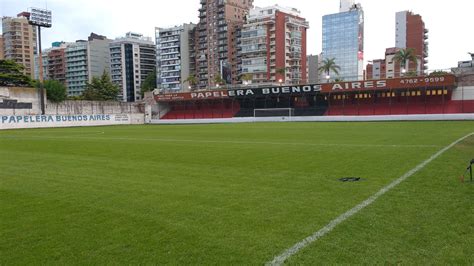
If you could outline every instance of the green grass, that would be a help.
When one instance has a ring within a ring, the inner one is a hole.
[[[338,216],[358,204],[444,147],[474,130],[474,122],[403,122],[399,123],[288,123],[169,126],[138,126],[0,131],[0,264],[212,264],[263,264],[319,229]],[[396,188],[290,259],[288,264],[323,264],[346,263],[371,264],[474,264],[474,185],[460,183],[458,179],[470,159],[474,158],[474,136],[454,147]],[[357,183],[340,183],[338,177],[360,176],[365,180]]]

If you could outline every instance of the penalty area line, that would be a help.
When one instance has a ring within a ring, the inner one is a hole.
[[[277,256],[271,261],[266,263],[266,265],[281,265],[289,258],[316,241],[332,231],[337,226],[376,201],[380,197],[391,190],[410,177],[422,169],[427,165],[452,148],[469,137],[474,136],[474,132],[473,132],[457,140],[439,151],[391,183],[383,188],[367,199],[341,215],[316,232],[294,245]]]

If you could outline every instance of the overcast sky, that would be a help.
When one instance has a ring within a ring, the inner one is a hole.
[[[48,49],[53,41],[73,41],[86,38],[91,31],[112,38],[122,36],[129,31],[139,32],[154,38],[154,27],[167,27],[191,22],[198,23],[198,16],[199,0],[174,0],[170,1],[154,0],[0,0],[0,16],[13,16],[29,7],[48,7],[53,13],[53,28],[45,30],[43,36],[43,47]],[[474,52],[474,41],[472,12],[474,8],[474,1],[470,0],[431,1],[425,0],[359,0],[365,12],[365,61],[384,57],[385,48],[395,46],[395,15],[396,11],[410,10],[423,16],[426,26],[429,30],[429,69],[445,69],[456,66],[458,61],[469,60],[468,52]],[[254,5],[262,7],[276,4],[297,8],[310,23],[310,27],[308,35],[308,53],[317,54],[321,53],[322,15],[338,12],[339,0],[255,0]]]

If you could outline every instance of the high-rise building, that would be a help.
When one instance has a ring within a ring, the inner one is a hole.
[[[62,82],[64,84],[66,84],[65,75],[66,66],[65,49],[67,46],[67,44],[63,42],[54,42],[51,48],[46,49],[42,51],[42,56],[43,76],[44,80],[50,79]],[[35,79],[39,80],[39,54],[35,54],[35,65],[34,67],[35,71]]]
[[[28,21],[29,13],[25,12],[21,12],[16,18],[8,17],[2,17],[2,28],[4,43],[4,58],[15,62],[24,66],[24,74],[30,76],[31,78],[35,78],[34,61],[36,50],[36,28],[30,25]]]
[[[190,76],[195,74],[196,65],[195,50],[195,29],[196,25],[192,24],[182,24],[184,25],[168,28],[155,28],[157,63],[157,87],[167,92],[178,91],[185,91],[189,90],[190,84],[186,81]]]
[[[201,6],[199,10],[200,23],[197,26],[196,46],[197,68],[197,76],[199,80],[198,86],[201,88],[211,87],[215,86],[215,79],[219,75],[228,83],[238,83],[240,72],[240,61],[238,48],[241,28],[244,23],[246,16],[253,5],[253,0],[200,0]]]
[[[115,40],[110,43],[110,69],[112,82],[118,85],[121,91],[120,98],[125,102],[134,102],[142,99],[141,92],[141,88],[142,84],[149,75],[152,74],[156,66],[156,48],[154,43],[150,37],[145,37],[141,34],[129,32],[125,37],[115,39]]]
[[[350,11],[350,9],[354,7],[355,3],[355,1],[353,0],[341,0],[340,3],[340,8],[339,12],[346,12]]]
[[[303,18],[298,10],[291,8],[286,8],[276,5],[271,7],[251,9],[249,14],[241,32],[240,44],[242,67],[241,74],[248,74],[252,75],[252,83],[273,83],[280,82],[288,84],[302,84],[307,82],[306,47],[306,32],[309,27],[309,23]]]
[[[395,48],[405,49],[410,48],[414,49],[415,53],[418,58],[418,60],[416,68],[418,73],[424,72],[428,68],[427,63],[428,65],[428,30],[425,26],[425,24],[421,16],[413,13],[409,11],[396,12],[396,41]],[[413,61],[412,64],[416,64]]]
[[[47,78],[49,79],[58,81],[66,85],[66,49],[69,44],[62,42],[55,42],[50,50],[47,54]]]
[[[87,83],[91,82],[93,77],[98,77],[105,72],[110,73],[110,52],[109,45],[110,41],[106,37],[94,34],[91,34],[87,41],[83,40],[76,41],[76,43],[69,44],[65,51],[66,57],[66,80],[69,96],[77,96],[82,95],[83,91],[86,89]]]
[[[320,75],[319,70],[319,62],[320,56],[316,55],[308,55],[307,58],[307,63],[308,83],[310,84],[314,84],[319,83],[320,78],[319,80]]]
[[[400,77],[406,74],[413,75],[423,75],[427,68],[428,44],[428,32],[420,15],[416,15],[408,11],[396,12],[396,47],[386,49],[385,55],[385,59],[379,59],[369,62],[366,68],[367,79],[394,78]],[[416,61],[410,60],[408,64],[396,61],[394,59],[396,55],[401,49],[413,49],[415,53]]]
[[[4,58],[4,42],[3,37],[4,36],[0,35],[0,60],[3,60]]]
[[[338,78],[347,81],[363,79],[364,42],[364,13],[360,4],[353,4],[353,1],[341,0],[341,12],[323,16],[322,53],[323,59],[335,59],[335,62],[341,69],[338,76],[334,73],[330,73],[331,78]]]
[[[48,79],[48,54],[51,50],[51,48],[50,48],[42,51],[42,61],[43,75],[43,79],[46,80]],[[39,58],[39,54],[37,52],[34,57],[34,78],[35,80],[39,80],[40,73],[39,62],[40,62]]]

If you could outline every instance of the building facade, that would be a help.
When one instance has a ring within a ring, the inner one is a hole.
[[[45,50],[43,50],[41,56],[42,54],[42,62],[43,74],[43,78],[44,80],[48,79],[48,54],[51,50],[51,48]],[[39,64],[40,60],[39,58],[39,54],[35,54],[34,59],[34,79],[39,80],[40,72]]]
[[[156,50],[155,45],[150,37],[145,37],[141,34],[128,32],[124,38],[118,38],[110,43],[110,69],[112,82],[118,85],[121,91],[120,96],[123,102],[134,102],[142,99],[141,90],[142,84],[149,75],[152,74],[156,66]]]
[[[53,47],[46,57],[48,58],[47,65],[47,78],[49,79],[58,81],[66,85],[66,53],[67,43],[62,43],[57,46],[53,45]]]
[[[91,82],[93,77],[98,77],[105,72],[110,73],[110,51],[109,46],[110,40],[109,40],[103,36],[92,34],[87,41],[83,40],[76,41],[68,46],[65,51],[66,59],[66,80],[68,91],[68,96],[80,96],[86,88],[87,84]]]
[[[156,44],[157,85],[157,88],[167,92],[180,91],[185,91],[191,89],[189,88],[196,85],[194,84],[189,84],[187,80],[191,75],[195,75],[196,65],[195,50],[195,29],[196,25],[192,24],[182,24],[184,25],[168,28],[155,28]]]
[[[253,0],[201,0],[201,7],[199,11],[200,22],[197,26],[196,37],[196,75],[199,81],[198,88],[216,87],[216,78],[220,76],[227,83],[235,84],[239,81],[241,69],[240,52],[238,49],[242,26],[249,11],[253,6]]]
[[[320,56],[316,55],[308,55],[307,58],[307,63],[308,83],[311,84],[315,84],[319,83],[320,79],[319,80],[320,75],[319,68],[319,62]]]
[[[416,76],[424,75],[427,69],[428,45],[428,31],[426,28],[421,16],[408,11],[396,12],[396,47],[388,48],[386,50],[384,59],[380,59],[374,60],[367,65],[366,70],[366,78],[369,79],[392,78],[400,77],[405,75]],[[410,48],[414,50],[417,60],[403,63],[395,60],[394,59],[397,53],[402,49],[410,49]]]
[[[65,51],[68,45],[67,43],[61,42],[54,42],[51,48],[43,50],[42,54],[43,76],[44,80],[55,80],[60,82],[66,85],[66,58]],[[35,55],[35,79],[39,79],[39,55]]]
[[[8,17],[3,17],[2,20],[3,44],[4,58],[8,60],[12,60],[21,65],[24,66],[24,74],[30,76],[33,80],[35,77],[35,73],[34,69],[35,65],[34,61],[36,52],[36,28],[30,25],[29,24],[28,19],[29,13],[24,12],[19,14],[16,18]]]
[[[4,36],[0,35],[0,60],[3,60],[4,58],[4,42],[3,37]]]
[[[270,7],[262,8],[256,8],[251,10],[243,27],[241,33],[240,45],[242,68],[241,74],[252,75],[252,83],[271,83],[302,84],[307,82],[306,32],[309,27],[309,23],[303,18],[298,10],[290,8],[286,8],[275,5]]]
[[[418,73],[421,74],[428,69],[428,34],[428,30],[425,26],[425,24],[421,16],[413,13],[409,11],[396,12],[396,42],[395,47],[401,49],[405,49],[410,48],[414,49],[415,53],[418,58],[418,62],[412,62],[412,64],[417,64],[416,67]]]
[[[471,91],[470,95],[473,99],[474,97],[474,53],[469,53],[471,56],[471,60],[467,61],[459,61],[457,67],[451,69],[453,73],[457,76],[457,85],[460,87],[471,87]],[[468,93],[466,93],[466,96],[468,96]]]
[[[341,8],[339,13],[332,14],[323,16],[322,53],[323,59],[330,59],[334,58],[336,63],[341,69],[338,75],[335,73],[330,73],[331,78],[337,78],[346,81],[359,80],[363,79],[364,42],[364,13],[360,4],[356,4],[352,1],[341,0]]]

